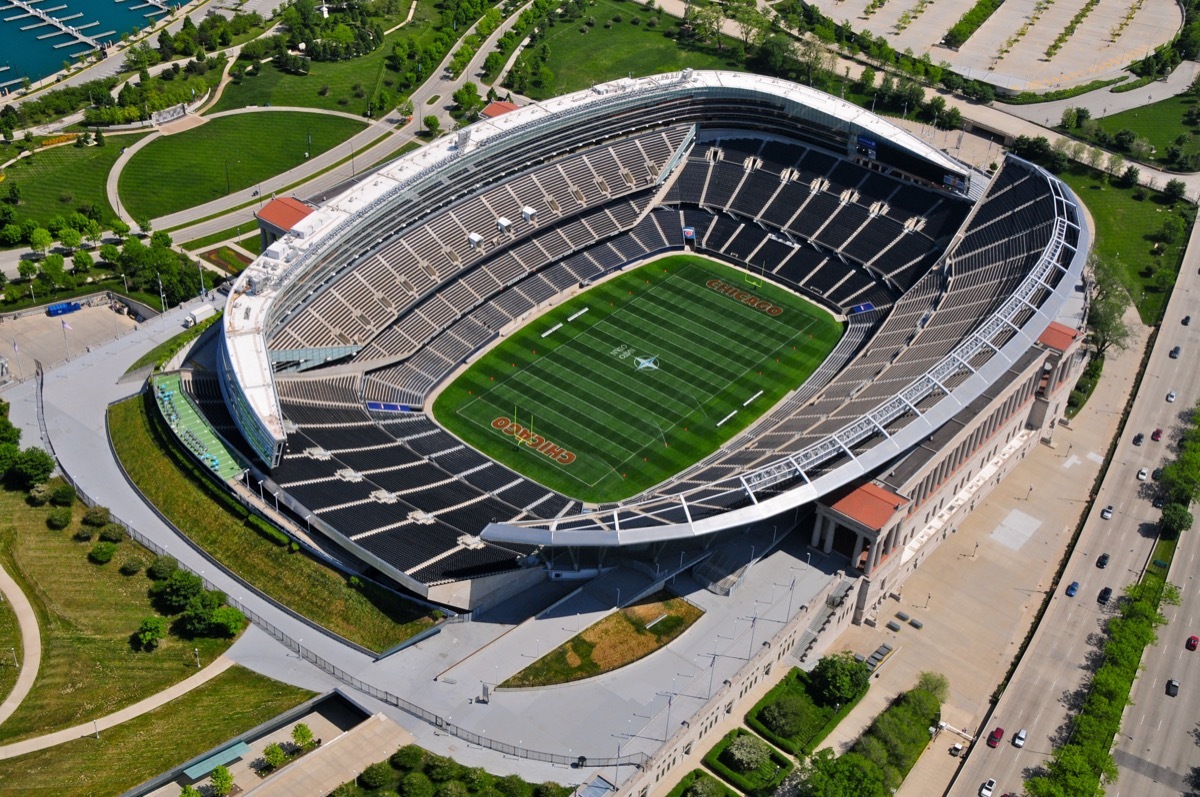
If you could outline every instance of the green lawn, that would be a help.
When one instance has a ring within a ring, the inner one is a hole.
[[[251,229],[256,229],[256,225],[252,220],[222,231],[182,243],[182,248],[190,252],[194,252],[228,240],[234,239]]]
[[[747,795],[758,795],[762,797],[773,794],[778,785],[789,775],[795,765],[789,758],[771,747],[769,757],[757,768],[748,772],[737,772],[730,768],[722,759],[722,753],[735,738],[744,735],[755,736],[751,732],[742,728],[737,728],[718,741],[703,759],[703,763],[719,777]]]
[[[0,184],[0,190],[7,192],[10,184],[20,185],[22,201],[16,208],[17,219],[31,218],[43,222],[57,215],[67,216],[81,206],[94,204],[99,206],[105,220],[116,215],[107,199],[105,185],[108,173],[124,147],[130,146],[142,138],[144,134],[106,136],[107,146],[78,148],[70,144],[36,152],[32,158],[25,158],[2,171],[4,182]],[[7,159],[13,148],[0,148],[0,158]]]
[[[798,669],[793,669],[783,680],[769,691],[746,715],[746,724],[777,747],[794,754],[807,754],[815,750],[826,737],[866,694],[866,689],[844,706],[822,706],[814,699],[808,674]],[[761,714],[766,707],[777,703],[784,703],[790,710],[788,714],[791,726],[789,735],[781,736],[761,722]]]
[[[1173,207],[1161,193],[1151,192],[1145,200],[1134,200],[1135,189],[1118,187],[1104,181],[1099,173],[1074,163],[1067,172],[1059,175],[1085,203],[1094,221],[1094,248],[1101,256],[1121,264],[1126,276],[1125,283],[1137,305],[1142,321],[1147,324],[1157,324],[1177,273],[1195,215],[1195,206],[1183,202]],[[1157,244],[1152,238],[1162,227],[1164,218],[1171,212],[1185,216],[1187,232],[1175,243]]]
[[[306,160],[305,153],[313,157],[340,144],[362,129],[365,123],[341,117],[282,111],[236,115],[212,120],[201,126],[155,140],[137,153],[121,172],[118,189],[126,209],[135,218],[154,218],[201,204],[255,184],[301,164]]]
[[[736,793],[715,777],[700,769],[696,769],[685,775],[679,783],[668,793],[667,797],[682,797],[698,781],[706,781],[712,791],[705,792],[711,794],[724,795],[724,797],[736,797]]]
[[[119,794],[230,739],[311,698],[312,693],[234,666],[205,684],[159,708],[100,733],[99,740],[89,736],[34,753],[0,761],[0,795],[20,795],[24,797],[87,797]],[[257,775],[251,781],[236,783],[245,791],[257,784]]]
[[[403,28],[387,36],[382,46],[366,56],[339,62],[312,62],[307,76],[288,75],[269,64],[262,64],[253,75],[227,85],[211,112],[216,112],[255,105],[291,106],[345,111],[356,114],[365,114],[368,104],[377,89],[383,86],[393,90],[397,75],[386,68],[386,58],[395,42],[405,38],[415,45],[427,46],[432,43],[435,22],[439,19],[438,5],[419,1],[413,20]],[[320,93],[323,87],[328,88],[325,94]]]
[[[19,628],[16,617],[8,600],[4,600],[0,605],[0,703],[6,698],[13,688],[19,671],[12,660],[14,650],[19,664],[23,660],[24,652]]]
[[[199,473],[193,462],[151,430],[143,396],[136,396],[109,408],[108,425],[116,452],[129,477],[152,503],[205,551],[247,581],[285,605],[330,630],[375,651],[385,651],[430,626],[434,621],[428,610],[366,580],[356,585],[345,575],[301,553],[292,554],[264,538],[244,523],[244,515],[233,514],[240,506]],[[162,446],[170,445],[171,456]]]
[[[262,249],[261,245],[262,240],[260,235],[257,233],[235,241],[240,247],[256,255],[261,255]]]
[[[0,490],[0,561],[21,587],[36,610],[42,639],[42,657],[35,685],[15,713],[0,726],[0,741],[5,743],[69,727],[105,715],[143,699],[195,673],[194,648],[199,648],[202,660],[209,663],[230,645],[228,640],[166,638],[154,653],[134,652],[129,639],[144,618],[154,615],[147,592],[151,582],[144,573],[124,577],[117,568],[130,556],[148,563],[153,556],[132,541],[121,542],[114,560],[103,566],[92,565],[86,558],[92,542],[76,542],[72,536],[83,510],[76,506],[76,522],[66,530],[50,531],[44,523],[50,507],[37,508],[26,505],[24,494]]]
[[[1167,149],[1180,134],[1195,132],[1196,128],[1183,122],[1183,115],[1200,101],[1196,97],[1185,94],[1161,100],[1152,104],[1097,119],[1097,123],[1105,130],[1113,134],[1123,129],[1131,129],[1138,137],[1145,138],[1157,150],[1151,161],[1165,159]],[[1192,142],[1184,148],[1186,153],[1200,149],[1200,143]]]
[[[544,484],[585,501],[610,501],[636,494],[711,453],[799,385],[819,366],[840,338],[843,329],[829,313],[770,282],[752,292],[773,307],[771,314],[715,290],[705,283],[716,279],[745,292],[753,288],[744,272],[694,256],[675,256],[654,262],[595,287],[532,322],[472,366],[440,395],[434,407],[438,420],[477,449]]]
[[[676,71],[689,67],[697,69],[744,69],[744,64],[727,42],[725,51],[719,54],[714,47],[686,45],[665,35],[668,30],[674,30],[679,22],[674,17],[658,13],[642,4],[612,0],[597,0],[588,7],[588,13],[597,23],[582,34],[583,21],[559,22],[550,29],[547,36],[522,54],[521,60],[529,60],[544,43],[550,54],[545,66],[554,74],[550,85],[529,85],[525,93],[537,100],[585,89],[594,84],[628,76],[640,76]],[[652,19],[659,20],[654,27],[646,24]],[[611,22],[616,15],[621,17],[621,22]]]

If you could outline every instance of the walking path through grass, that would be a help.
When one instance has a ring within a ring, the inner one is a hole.
[[[13,688],[0,705],[0,725],[4,722],[20,705],[32,687],[37,675],[41,660],[41,640],[36,615],[31,604],[23,592],[3,567],[0,567],[0,591],[16,616],[20,628],[22,652],[20,672]]]
[[[59,731],[0,746],[0,760],[6,759],[49,748],[103,731],[153,710],[207,682],[234,665],[234,661],[222,655],[206,667],[200,670],[193,676],[128,707],[98,719]]]

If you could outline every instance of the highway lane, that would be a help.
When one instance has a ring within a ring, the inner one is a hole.
[[[1147,370],[1120,440],[1114,460],[1102,484],[1072,558],[1030,646],[947,794],[958,796],[978,795],[982,783],[989,778],[997,779],[996,795],[1023,793],[1023,779],[1037,772],[1056,746],[1070,737],[1072,716],[1086,694],[1087,683],[1101,653],[1103,622],[1115,612],[1117,598],[1127,585],[1136,581],[1150,558],[1156,538],[1159,511],[1153,507],[1154,481],[1136,479],[1140,467],[1152,471],[1170,459],[1184,412],[1200,399],[1200,370],[1191,365],[1200,354],[1200,315],[1193,293],[1200,296],[1200,224],[1193,231],[1176,290],[1172,294]],[[1146,700],[1145,721],[1131,708],[1127,713],[1120,742],[1119,766],[1125,760],[1150,774],[1145,777],[1122,765],[1120,778],[1158,780],[1155,790],[1121,789],[1125,795],[1179,794],[1179,790],[1165,785],[1182,761],[1197,759],[1194,734],[1195,720],[1185,726],[1183,716],[1200,717],[1200,672],[1193,672],[1191,689],[1175,699],[1179,719],[1169,722],[1157,700]],[[1158,648],[1147,653],[1147,670],[1136,686],[1135,695],[1154,693],[1157,678],[1160,692],[1167,677],[1149,666]],[[1181,649],[1185,634],[1169,626],[1162,630],[1163,644]],[[996,750],[981,743],[995,726],[1005,727],[1005,738]],[[1200,607],[1200,595],[1187,594],[1188,606],[1178,609],[1181,618]],[[1024,749],[1013,748],[1010,738],[1021,728],[1029,730]],[[1104,607],[1096,600],[1103,587],[1113,588],[1113,599]],[[1080,582],[1076,597],[1067,597],[1065,590],[1072,581]],[[1111,555],[1103,570],[1096,563],[1102,553]],[[1157,428],[1165,430],[1161,442],[1150,439]],[[1196,312],[1192,325],[1183,326],[1182,317]],[[1112,518],[1101,518],[1103,508],[1113,505]],[[1174,346],[1181,346],[1180,359],[1169,358]],[[1165,401],[1169,390],[1178,394],[1175,403]],[[1138,433],[1145,435],[1139,446],[1132,442]],[[1170,743],[1154,734],[1170,735]],[[1194,664],[1200,668],[1200,652]]]

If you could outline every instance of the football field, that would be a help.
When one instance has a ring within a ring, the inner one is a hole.
[[[434,407],[435,418],[465,442],[544,485],[588,503],[618,500],[647,489],[713,452],[801,383],[818,367],[842,336],[842,325],[825,310],[773,284],[753,285],[746,273],[696,256],[678,255],[655,261],[594,287],[529,323],[471,366],[439,395]]]

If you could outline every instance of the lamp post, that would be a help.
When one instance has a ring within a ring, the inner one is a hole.
[[[196,665],[197,669],[200,669],[201,665],[200,664],[200,660],[198,648],[194,648],[193,651],[195,657]]]

